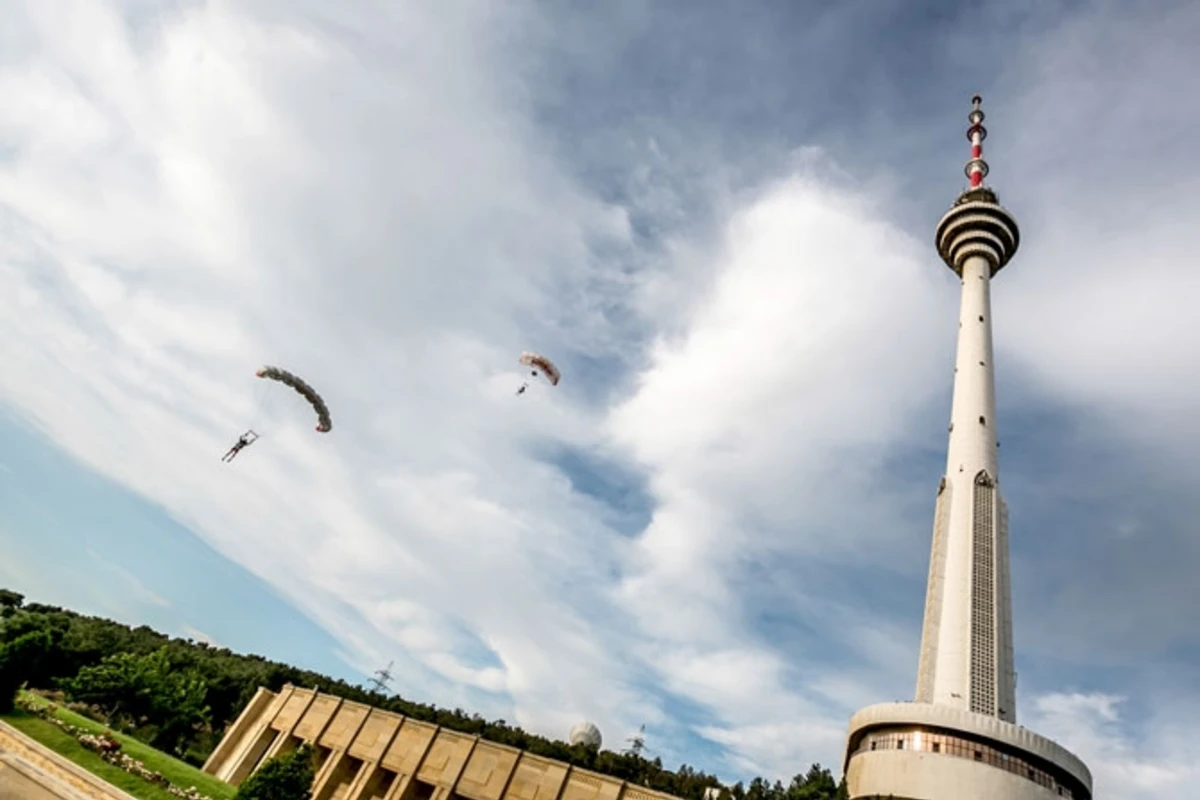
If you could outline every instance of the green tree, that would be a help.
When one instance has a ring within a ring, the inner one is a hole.
[[[14,591],[6,589],[0,589],[0,618],[5,618],[13,616],[21,607],[24,601],[23,595]]]
[[[136,718],[142,716],[149,710],[148,683],[142,658],[132,653],[124,652],[104,658],[99,664],[81,669],[76,676],[60,682],[61,687],[73,701],[98,705],[105,709],[106,722],[110,724],[121,715]]]
[[[9,713],[13,708],[15,697],[22,684],[39,673],[45,660],[53,645],[53,638],[48,630],[32,630],[0,646],[0,713]]]
[[[136,721],[146,720],[155,728],[149,743],[157,748],[179,753],[197,728],[208,721],[208,709],[205,703],[207,688],[203,677],[193,669],[174,669],[165,646],[149,654],[120,653],[103,659],[98,665],[82,668],[75,677],[61,681],[61,687],[73,700],[101,705],[106,711],[108,723],[124,718]]]
[[[778,800],[828,800],[831,777],[810,772],[784,786],[772,778],[723,786],[715,776],[682,764],[675,772],[665,768],[660,759],[610,751],[592,752],[525,731],[502,720],[489,721],[478,715],[374,692],[342,680],[267,659],[180,638],[173,639],[145,626],[135,627],[49,605],[26,601],[18,592],[0,589],[0,648],[29,632],[48,630],[56,644],[35,670],[22,670],[30,688],[72,688],[71,698],[90,702],[141,724],[131,733],[143,740],[179,752],[191,763],[201,764],[260,686],[278,692],[285,682],[387,710],[412,718],[566,762],[690,800],[701,800],[706,789],[716,787],[722,800]],[[846,800],[844,782],[835,788],[834,800]],[[158,680],[163,673],[179,677]]]
[[[760,777],[755,777],[750,783],[747,788],[745,796],[746,800],[778,800],[774,796],[773,798],[770,784],[764,779]]]
[[[152,707],[152,718],[157,726],[150,742],[154,747],[181,755],[198,729],[209,721],[208,708],[205,704],[207,689],[203,676],[191,669],[167,674],[158,684]]]
[[[11,641],[28,632],[44,630],[56,632],[56,636],[61,637],[62,625],[55,618],[40,614],[19,610],[0,622],[0,642]]]
[[[823,768],[818,764],[813,764],[805,775],[796,775],[786,790],[786,800],[837,800],[839,787],[829,770]]]
[[[312,784],[315,776],[314,753],[310,745],[304,744],[295,750],[268,761],[241,784],[233,800],[310,800]]]

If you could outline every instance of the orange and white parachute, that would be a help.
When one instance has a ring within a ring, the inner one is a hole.
[[[519,363],[533,367],[532,374],[535,378],[539,374],[538,369],[542,372],[552,385],[557,386],[560,380],[561,374],[557,367],[547,358],[540,354],[529,351],[523,351],[519,358]]]

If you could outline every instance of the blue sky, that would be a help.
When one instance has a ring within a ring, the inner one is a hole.
[[[1200,348],[1194,329],[1193,222],[1200,210],[1189,148],[1197,114],[1185,101],[1200,58],[1200,12],[1193,5],[1043,2],[482,3],[178,2],[42,0],[12,4],[0,42],[0,568],[2,581],[35,597],[359,679],[391,660],[406,696],[504,718],[553,736],[588,717],[614,746],[645,722],[653,751],[734,778],[795,775],[815,759],[837,769],[847,717],[863,704],[912,696],[934,493],[944,460],[958,285],[931,248],[933,224],[963,186],[969,96],[983,94],[992,184],[1022,225],[1022,249],[994,285],[1003,488],[1010,508],[1020,721],[1076,750],[1094,769],[1098,794],[1119,799],[1178,793],[1198,780],[1194,713],[1200,702],[1195,467]],[[254,369],[265,362],[296,370],[324,392],[336,427],[324,437],[287,392],[259,406]],[[565,379],[514,397],[522,349],[546,351]],[[249,425],[265,437],[229,466],[218,456]]]
[[[0,568],[5,586],[27,593],[28,599],[112,618],[133,625],[146,624],[164,633],[228,647],[241,652],[260,653],[358,682],[364,678],[337,655],[338,641],[244,567],[224,557],[161,508],[79,464],[11,412],[0,418],[0,441],[16,467],[7,467],[0,489],[0,500],[5,510],[3,521],[4,560]]]

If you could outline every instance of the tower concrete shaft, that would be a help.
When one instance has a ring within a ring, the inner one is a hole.
[[[1016,220],[999,205],[996,194],[982,184],[988,168],[982,157],[983,114],[976,96],[967,135],[973,151],[965,169],[971,184],[937,225],[936,240],[941,258],[962,279],[957,351],[946,470],[938,489],[916,696],[917,702],[943,704],[1015,722],[1015,697],[1006,506],[999,489],[990,290],[991,279],[1010,260],[1020,242]]]
[[[851,717],[843,766],[850,800],[877,800],[883,796],[919,800],[1092,800],[1091,773],[1080,759],[1056,743],[1016,724],[1007,517],[999,485],[990,293],[991,280],[1010,261],[1020,242],[1016,221],[984,183],[988,170],[981,147],[986,134],[978,95],[969,116],[971,155],[965,169],[969,184],[937,225],[936,242],[940,257],[961,280],[961,306],[946,471],[939,486],[915,702],[875,704]]]

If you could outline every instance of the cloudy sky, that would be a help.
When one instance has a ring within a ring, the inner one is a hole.
[[[1200,284],[1193,230],[1200,210],[1192,81],[1200,69],[1200,5],[1026,0],[808,2],[376,0],[0,0],[0,583],[50,601],[358,679],[392,660],[403,696],[498,716],[559,737],[580,717],[595,720],[613,748],[644,723],[650,749],[671,766],[685,760],[729,780],[792,775],[817,760],[838,770],[846,720],[860,705],[912,697],[934,494],[944,463],[958,283],[932,251],[932,226],[962,187],[969,96],[984,95],[992,184],[1022,224],[1023,249],[994,287],[1003,488],[1010,505],[1020,721],[1083,755],[1107,799],[1165,796],[1200,782],[1199,466],[1200,325],[1191,315]],[[323,437],[296,396],[262,391],[253,370],[274,362],[308,377],[331,405],[335,430]],[[523,348],[549,354],[565,377],[516,397]],[[247,426],[264,436],[229,466],[219,456]]]

